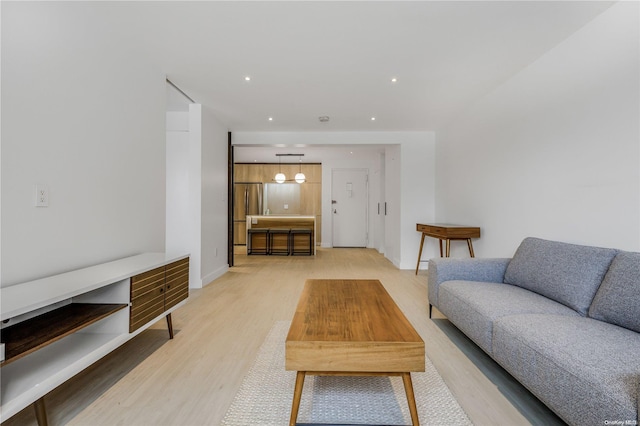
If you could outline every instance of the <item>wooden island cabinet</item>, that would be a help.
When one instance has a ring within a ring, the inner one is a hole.
[[[315,254],[316,248],[317,222],[315,216],[293,215],[265,215],[263,216],[247,216],[246,222],[247,232],[253,228],[268,229],[282,229],[295,230],[306,229],[311,230],[310,241],[305,241],[298,239],[293,239],[291,244],[295,245],[291,249],[294,251],[304,251],[306,247],[310,247],[311,254]],[[282,241],[275,244],[281,244],[275,248],[278,250],[283,250]]]

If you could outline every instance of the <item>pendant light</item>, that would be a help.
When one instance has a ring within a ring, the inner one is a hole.
[[[281,157],[284,156],[290,157],[293,156],[299,156],[299,172],[295,176],[294,181],[300,184],[306,182],[306,176],[302,173],[301,169],[301,165],[302,161],[301,158],[305,154],[275,154],[279,159],[279,172],[275,175],[274,180],[278,183],[283,183],[287,181],[285,174],[281,170]],[[294,180],[289,180],[292,181]]]
[[[285,175],[282,173],[281,168],[281,157],[279,154],[275,154],[278,156],[279,160],[279,171],[275,176],[274,180],[278,183],[284,183],[286,179]]]
[[[299,184],[301,184],[305,182],[306,180],[306,176],[301,171],[301,156],[299,156],[299,174],[298,172],[295,176],[295,181]]]

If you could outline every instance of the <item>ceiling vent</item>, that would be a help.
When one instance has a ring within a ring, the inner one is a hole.
[[[330,118],[328,117],[330,116],[320,116],[319,119],[320,122],[328,122]]]

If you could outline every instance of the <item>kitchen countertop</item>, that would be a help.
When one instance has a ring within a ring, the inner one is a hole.
[[[299,215],[293,214],[291,215],[247,215],[247,218],[253,218],[284,219],[288,219],[292,218],[299,219],[313,219],[317,218],[314,216],[304,215]]]

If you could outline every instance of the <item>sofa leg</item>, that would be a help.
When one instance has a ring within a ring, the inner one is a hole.
[[[432,308],[433,308],[432,304],[429,304],[429,318],[433,317],[432,316]]]

